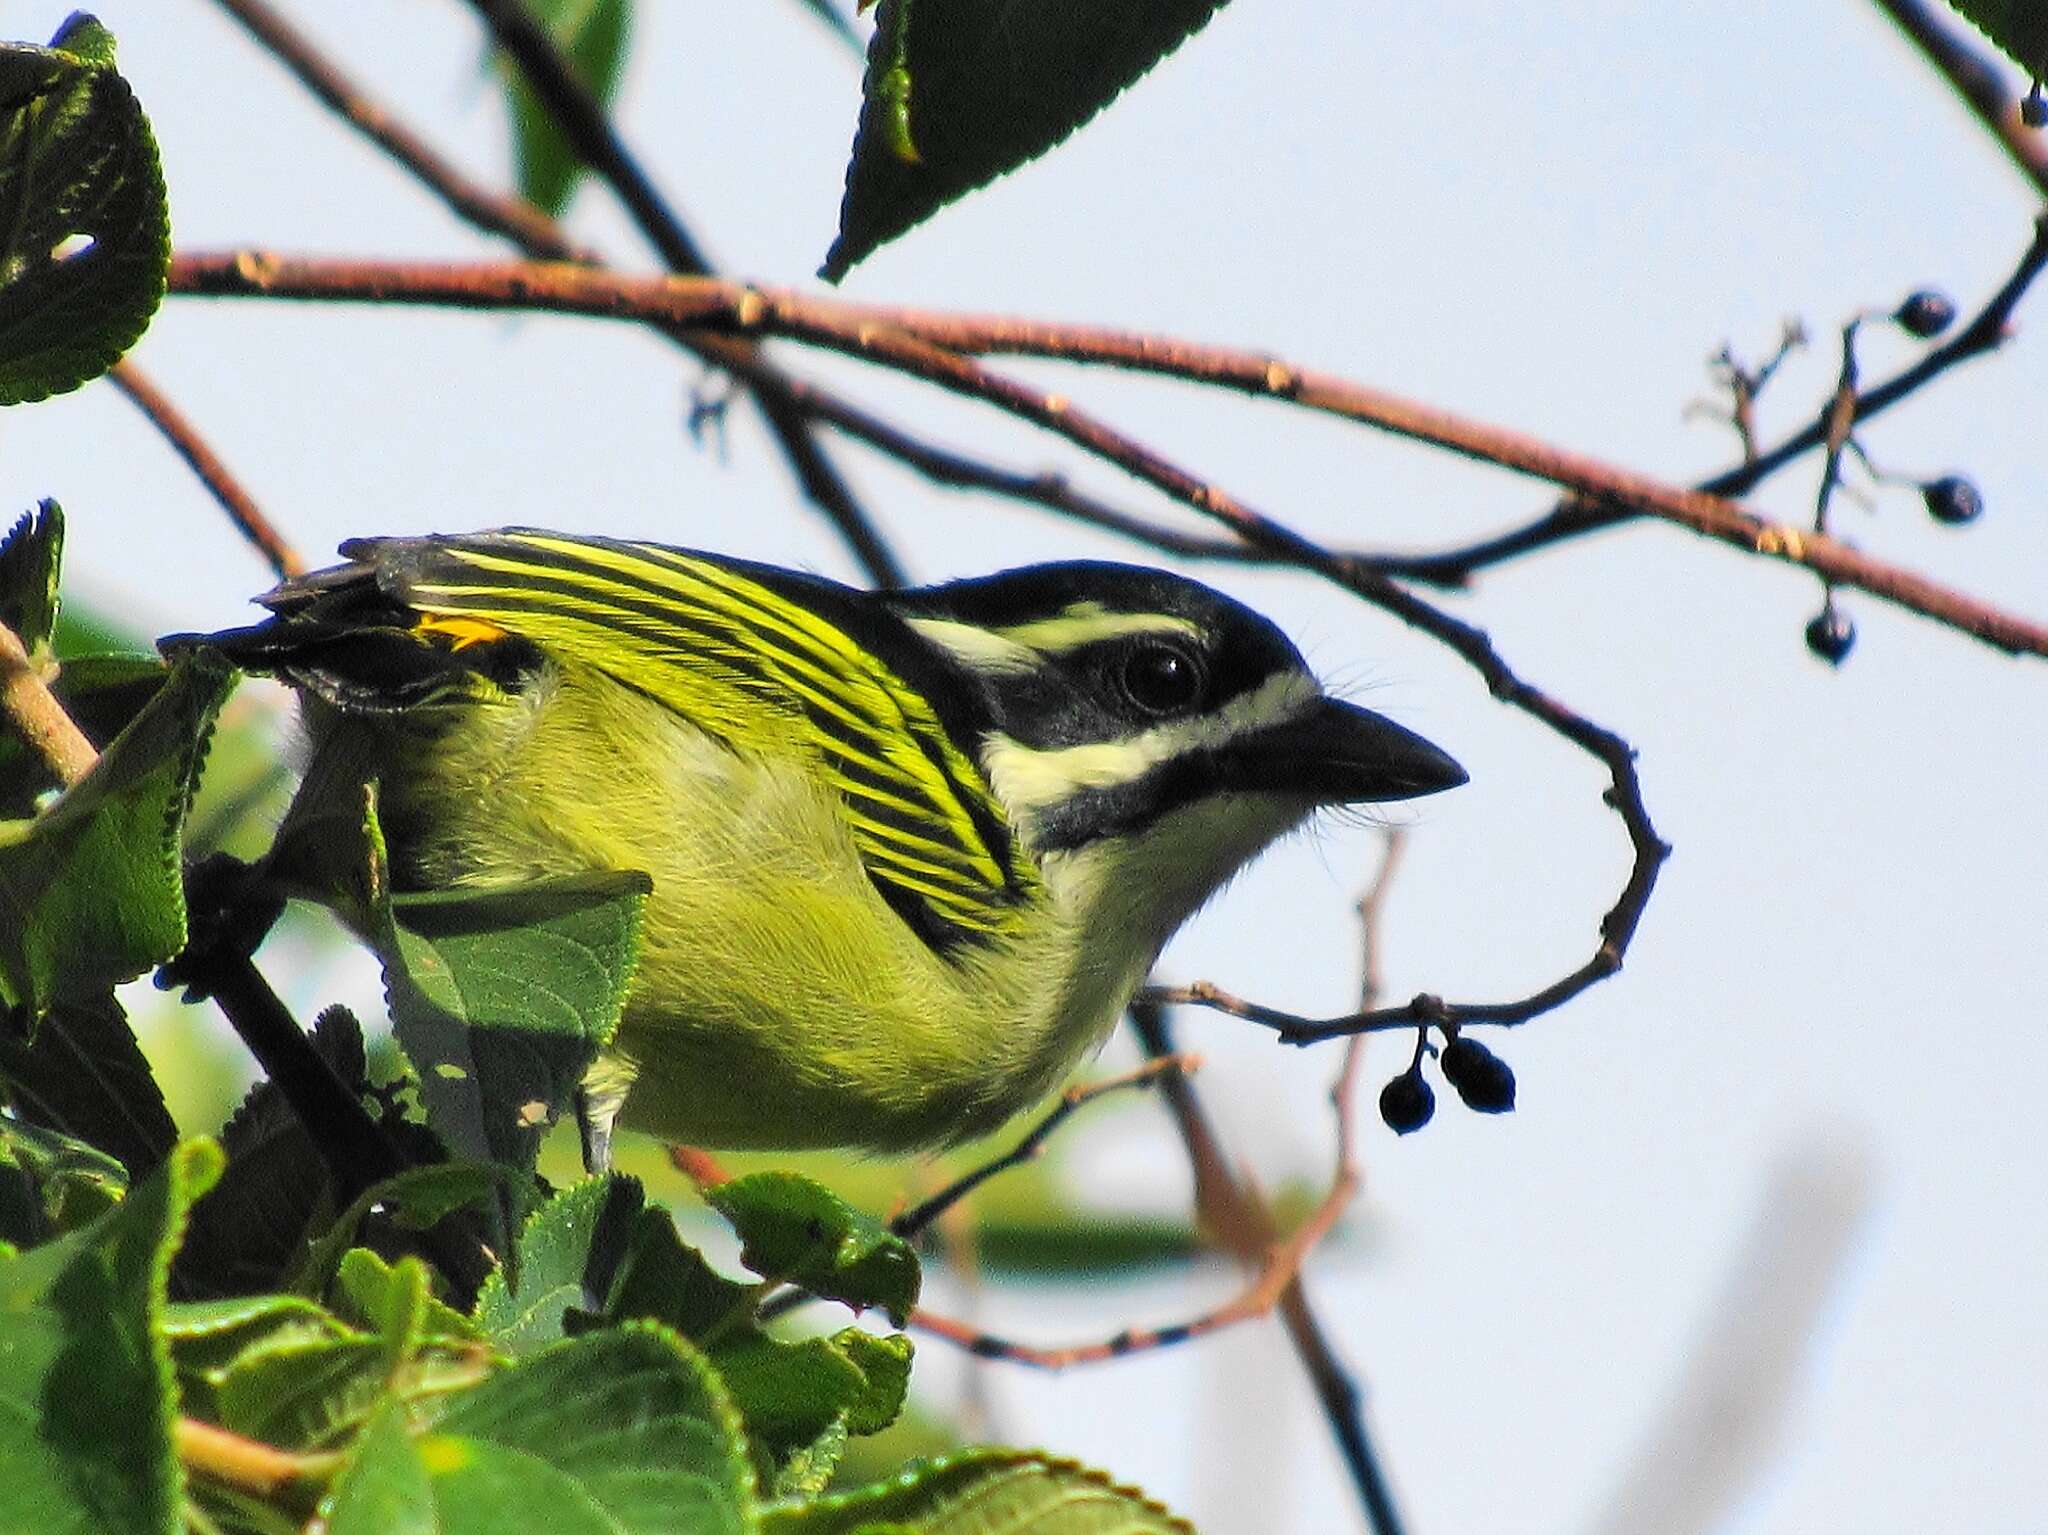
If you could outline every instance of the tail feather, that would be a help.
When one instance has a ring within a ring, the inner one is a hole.
[[[538,662],[532,647],[510,635],[486,644],[455,645],[419,627],[421,615],[403,598],[420,553],[430,546],[428,539],[355,539],[341,546],[349,562],[290,579],[256,600],[273,615],[259,624],[207,634],[177,634],[158,642],[166,656],[202,646],[216,650],[242,670],[277,677],[349,714],[398,714],[449,696],[505,691]]]

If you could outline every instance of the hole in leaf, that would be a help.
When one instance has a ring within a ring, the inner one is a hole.
[[[75,232],[65,236],[54,245],[51,251],[51,259],[59,263],[79,259],[94,250],[96,242],[91,235]]]

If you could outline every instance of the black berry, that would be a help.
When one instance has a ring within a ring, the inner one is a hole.
[[[1515,1079],[1512,1070],[1485,1046],[1474,1039],[1462,1035],[1445,1046],[1440,1058],[1441,1069],[1468,1108],[1485,1113],[1504,1113],[1512,1110],[1515,1103]]]
[[[1855,642],[1855,626],[1847,616],[1830,604],[1814,617],[1805,628],[1805,642],[1813,653],[1838,667],[1850,652]]]
[[[1960,475],[1948,475],[1922,485],[1921,490],[1928,512],[1936,520],[1947,525],[1962,525],[1973,521],[1983,512],[1983,501],[1981,493],[1972,481]]]
[[[1390,1081],[1380,1094],[1379,1107],[1383,1121],[1398,1134],[1406,1135],[1421,1129],[1434,1115],[1435,1095],[1417,1066]]]
[[[1944,293],[1930,289],[1922,289],[1910,294],[1894,313],[1893,319],[1903,330],[1920,339],[1930,339],[1946,331],[1955,319],[1955,305]]]

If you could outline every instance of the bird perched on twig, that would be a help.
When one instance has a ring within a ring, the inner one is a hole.
[[[598,870],[639,869],[652,877],[637,966],[616,1038],[583,1084],[586,1157],[601,1166],[613,1123],[710,1146],[914,1148],[981,1134],[1049,1091],[1110,1030],[1170,935],[1245,862],[1322,806],[1401,800],[1457,786],[1465,773],[1437,747],[1383,717],[1325,694],[1289,640],[1269,620],[1199,583],[1154,570],[1102,563],[1048,564],[916,590],[864,592],[807,574],[656,545],[511,529],[465,536],[359,539],[341,547],[349,563],[287,582],[262,599],[273,615],[258,626],[205,638],[243,668],[275,674],[301,692],[312,755],[284,833],[377,784],[393,882],[401,889],[502,886]]]

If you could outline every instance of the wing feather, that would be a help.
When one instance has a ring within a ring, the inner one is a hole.
[[[871,880],[895,909],[941,949],[1010,932],[1037,884],[1037,872],[1013,839],[982,773],[953,741],[929,701],[876,654],[827,617],[733,565],[687,551],[516,530],[464,538],[380,541],[349,551],[376,564],[381,588],[445,633],[450,621],[493,624],[541,649],[602,670],[724,740],[757,735],[763,725],[779,726],[786,749],[813,751]]]

